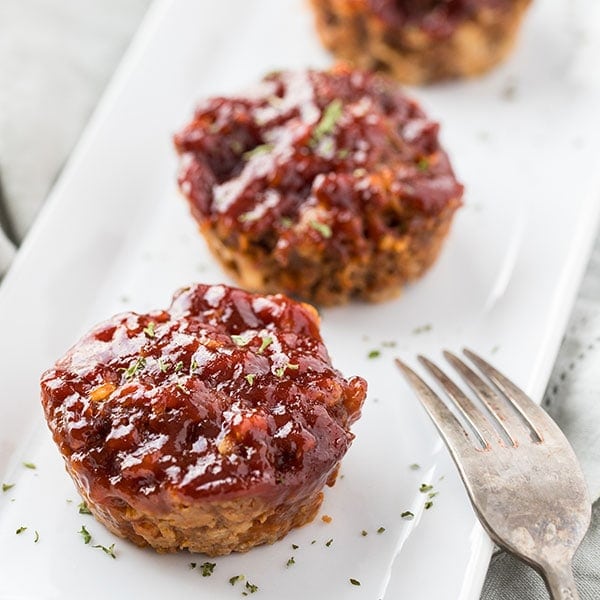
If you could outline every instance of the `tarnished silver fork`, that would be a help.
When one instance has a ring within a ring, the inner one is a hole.
[[[418,358],[442,387],[461,418],[457,417],[420,376],[400,360],[395,360],[414,389],[449,449],[465,485],[474,508],[484,528],[497,544],[519,557],[540,572],[553,600],[575,600],[579,598],[572,572],[572,558],[589,525],[591,513],[591,503],[581,469],[572,448],[555,422],[520,389],[491,365],[473,352],[464,349],[465,354],[488,381],[455,355],[447,351],[443,354],[479,399],[480,408],[436,365],[423,356]]]

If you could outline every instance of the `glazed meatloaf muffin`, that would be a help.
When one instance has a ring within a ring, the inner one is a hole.
[[[282,296],[259,296],[221,285],[195,285],[177,293],[169,309],[143,314],[123,313],[95,327],[41,377],[41,398],[48,424],[76,486],[97,519],[116,534],[163,553],[183,549],[219,556],[273,541],[313,519],[321,503],[324,484],[333,485],[340,462],[353,438],[348,428],[359,416],[367,385],[359,376],[346,380],[332,366],[319,332],[319,319],[315,309]]]
[[[210,98],[199,105],[191,122],[174,138],[183,163],[179,175],[180,188],[187,199],[212,252],[244,288],[265,293],[283,292],[321,305],[341,304],[351,299],[382,300],[397,294],[403,283],[416,279],[435,261],[462,195],[462,186],[457,182],[447,156],[438,140],[438,125],[426,116],[416,102],[406,97],[395,82],[382,76],[338,66],[329,71],[278,72],[269,75],[246,96]]]
[[[310,0],[316,16],[316,26],[324,45],[338,56],[362,68],[380,69],[389,72],[401,81],[410,84],[421,84],[451,78],[477,75],[486,71],[504,59],[512,49],[523,17],[531,0]]]

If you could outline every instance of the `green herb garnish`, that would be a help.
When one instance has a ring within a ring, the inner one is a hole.
[[[328,540],[325,544],[326,547],[330,547],[333,542],[333,538],[332,538]]]
[[[401,518],[408,520],[412,520],[414,517],[414,513],[413,513],[410,511],[403,511],[400,516],[401,516]]]
[[[379,527],[377,530],[377,534],[383,534],[381,533],[385,532],[385,528],[383,527]]]
[[[332,158],[334,154],[335,146],[334,141],[332,137],[324,137],[319,143],[317,150],[319,155],[328,158]]]
[[[114,542],[111,546],[107,547],[102,545],[94,545],[93,548],[97,548],[101,549],[104,553],[110,556],[111,558],[116,559],[115,546]]]
[[[21,527],[17,528],[16,533],[18,535],[22,533],[27,530],[27,526],[19,526]]]
[[[249,222],[254,221],[258,219],[258,213],[255,211],[249,211],[239,215],[238,220],[241,223]]]
[[[250,384],[248,385],[253,385],[256,375],[254,374],[248,374],[243,378]]]
[[[245,160],[249,160],[254,157],[259,155],[268,153],[272,151],[275,145],[271,143],[266,143],[257,146],[249,151],[244,152],[242,156]]]
[[[421,493],[425,493],[430,492],[433,488],[433,486],[429,484],[422,483],[419,488],[419,490]]]
[[[13,483],[2,483],[2,492],[6,492],[13,488],[16,485]]]
[[[418,161],[417,165],[420,171],[424,172],[428,171],[428,170],[430,166],[429,160],[426,158],[422,158]]]
[[[206,562],[205,562],[200,565],[201,571],[202,576],[205,577],[211,576],[216,566],[216,563]]]
[[[31,462],[23,462],[23,466],[29,469],[35,470],[37,468],[35,464]]]
[[[429,500],[430,501],[425,502],[424,507],[427,511],[429,509],[433,506],[433,502]]]
[[[262,341],[260,348],[258,350],[258,354],[262,354],[267,347],[273,342],[272,338],[268,336],[266,336],[262,338],[261,337]]]
[[[332,237],[332,231],[330,226],[315,220],[311,220],[309,224],[312,228],[320,234],[323,238],[328,239]]]
[[[190,569],[195,569],[197,565],[197,563],[195,562],[190,562],[189,565]]]
[[[360,586],[361,584],[359,580],[352,578],[349,579],[349,580],[352,585],[356,586]]]
[[[414,463],[409,466],[409,468],[412,470],[418,470],[420,469],[420,465],[416,463]]]
[[[184,363],[181,360],[177,362],[174,367],[174,371],[175,373],[179,373],[184,367]]]
[[[36,529],[34,532],[34,543],[37,543],[39,541],[40,537],[39,533]]]
[[[155,336],[155,323],[153,322],[149,322],[147,326],[143,329],[143,333],[148,337],[150,338],[154,338]]]
[[[193,358],[191,363],[190,366],[190,374],[192,374],[198,367],[199,366],[195,358]]]
[[[428,332],[432,329],[432,325],[430,324],[427,324],[414,328],[412,332],[414,335]]]
[[[234,576],[229,579],[229,583],[233,586],[239,581],[243,581],[245,578],[245,576],[243,575],[238,575]]]
[[[332,133],[337,122],[340,118],[343,112],[343,105],[341,99],[335,99],[326,106],[319,121],[314,130],[309,144],[314,147],[319,143],[324,136]]]
[[[294,370],[298,370],[300,365],[296,364],[289,363],[277,368],[275,371],[275,375],[278,377],[282,377],[287,369]]]
[[[125,380],[131,380],[139,370],[142,370],[146,365],[146,361],[144,357],[138,357],[136,361],[131,364],[125,371]]]
[[[299,545],[295,544],[292,544],[292,549],[296,550],[297,549],[299,548]]]
[[[376,349],[370,351],[367,356],[370,359],[372,359],[380,357],[381,353],[381,351]]]
[[[245,339],[243,336],[239,335],[231,335],[231,338],[234,343],[238,346],[242,347],[248,344],[249,340]]]
[[[293,556],[291,557],[290,557],[286,563],[286,566],[289,567],[295,564],[295,560]]]
[[[245,588],[250,592],[248,593],[252,594],[258,591],[258,586],[247,581],[245,585]]]
[[[82,514],[91,515],[92,513],[84,500],[78,506],[78,510],[79,514]]]
[[[84,525],[82,525],[81,528],[78,533],[80,533],[82,536],[85,544],[89,544],[92,538],[91,534],[88,531]]]
[[[280,222],[281,226],[287,229],[289,229],[293,224],[293,222],[291,218],[287,217],[282,217],[280,220]]]
[[[169,365],[162,360],[164,359],[158,359],[158,364],[161,372],[165,373],[168,369]]]
[[[365,537],[366,535],[367,537],[368,533],[366,530],[362,530],[361,532],[361,536]]]

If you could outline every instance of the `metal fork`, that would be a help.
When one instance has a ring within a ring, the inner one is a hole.
[[[442,371],[425,357],[419,356],[420,361],[440,384],[461,416],[460,420],[424,381],[401,360],[395,360],[414,389],[449,449],[465,485],[474,508],[485,530],[498,545],[519,557],[540,572],[553,600],[575,600],[579,598],[571,567],[572,559],[590,523],[591,503],[581,469],[571,446],[554,421],[519,388],[482,358],[467,349],[463,352],[494,387],[457,356],[445,350],[444,355],[473,391],[481,403],[481,409]]]

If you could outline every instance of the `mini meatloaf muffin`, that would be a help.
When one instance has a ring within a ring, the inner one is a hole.
[[[357,376],[347,380],[333,368],[319,332],[319,319],[315,309],[282,296],[259,296],[221,285],[195,285],[177,293],[169,309],[145,314],[123,313],[97,326],[41,377],[41,398],[48,424],[74,482],[96,518],[116,534],[163,553],[184,549],[219,556],[277,540],[291,529],[312,521],[321,503],[324,484],[334,485],[339,464],[353,439],[348,426],[359,417],[367,383]]]
[[[192,120],[174,139],[182,158],[179,182],[211,250],[233,276],[247,289],[269,293],[282,292],[322,305],[341,304],[352,298],[374,301],[396,296],[403,283],[417,278],[435,261],[455,211],[461,203],[462,189],[438,140],[438,125],[426,117],[416,102],[406,97],[394,81],[377,75],[339,66],[330,71],[279,72],[267,76],[248,96],[210,98],[199,105]]]
[[[389,72],[405,83],[420,84],[451,78],[477,75],[491,68],[506,57],[512,48],[523,17],[531,0],[310,0],[316,16],[317,29],[324,44],[340,58],[347,60],[362,68],[380,69]]]

